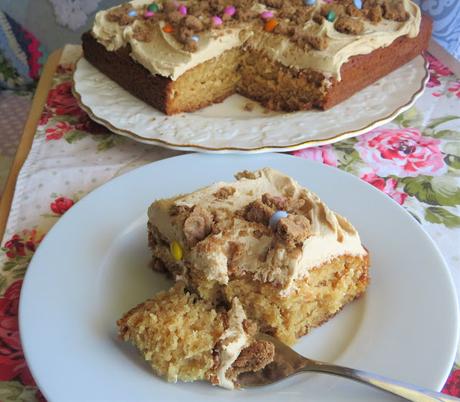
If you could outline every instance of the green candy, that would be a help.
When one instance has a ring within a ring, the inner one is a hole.
[[[147,8],[148,10],[149,11],[154,12],[158,12],[159,10],[159,8],[157,4],[155,3],[150,4]]]
[[[328,21],[332,22],[334,21],[336,17],[336,13],[335,12],[331,10],[332,11],[329,11],[326,17]]]

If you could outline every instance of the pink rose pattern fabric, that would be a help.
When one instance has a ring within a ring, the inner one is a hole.
[[[326,164],[353,174],[386,194],[409,211],[422,224],[434,225],[445,231],[460,229],[460,104],[460,81],[449,69],[436,59],[428,55],[430,77],[424,97],[431,99],[449,98],[450,102],[456,102],[453,110],[458,113],[447,113],[433,119],[427,118],[417,105],[399,116],[391,123],[360,136],[335,143],[291,152],[295,156]],[[2,245],[3,265],[0,275],[0,391],[7,393],[12,386],[21,388],[38,400],[45,400],[36,387],[25,362],[20,342],[17,321],[17,309],[22,279],[32,256],[44,235],[40,229],[27,228],[7,238]],[[41,137],[47,146],[57,143],[64,143],[71,147],[80,142],[92,145],[95,152],[108,152],[113,148],[114,153],[121,146],[123,139],[90,120],[71,93],[71,77],[74,65],[60,65],[55,75],[53,87],[50,91],[39,124],[36,137]],[[83,194],[53,193],[47,206],[47,214],[40,217],[56,220],[68,211]],[[443,389],[445,393],[460,396],[460,367],[455,365],[450,376]]]

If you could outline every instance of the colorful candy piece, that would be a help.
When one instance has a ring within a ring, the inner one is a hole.
[[[167,33],[171,33],[175,30],[174,29],[172,25],[167,23],[167,24],[164,25],[163,30],[163,31]]]
[[[132,17],[136,17],[137,15],[137,11],[133,9],[134,10],[130,10],[128,13],[128,16]]]
[[[198,42],[200,38],[199,39],[199,35],[192,35],[191,38],[192,41],[197,42]]]
[[[180,14],[185,16],[186,14],[187,16],[187,7],[183,4],[178,7],[178,10]]]
[[[327,14],[326,19],[331,22],[333,22],[336,18],[336,13],[332,10],[330,10]]]
[[[154,12],[150,11],[146,10],[148,11],[145,11],[144,16],[146,18],[150,18],[154,16],[155,14]]]
[[[150,4],[147,8],[148,11],[153,12],[158,12],[159,10],[159,8],[157,4],[155,3],[151,3],[153,4]]]
[[[362,9],[362,0],[353,0],[353,3],[356,8],[361,9]]]
[[[231,17],[232,16],[236,13],[236,8],[233,6],[226,6],[224,10],[224,14]]]
[[[213,27],[214,26],[219,26],[223,24],[223,20],[218,16],[213,16],[211,19]]]
[[[173,241],[170,245],[170,250],[171,254],[176,261],[178,261],[182,260],[183,256],[183,250],[181,246],[177,241]]]
[[[274,15],[273,12],[267,10],[267,11],[262,12],[260,15],[261,18],[265,20],[269,20],[269,19],[273,18]]]
[[[267,21],[264,26],[264,30],[268,32],[272,32],[276,27],[278,25],[278,21],[275,19],[271,19]]]
[[[287,212],[282,210],[277,210],[270,218],[269,223],[269,227],[274,231],[280,219],[285,218],[289,215],[288,214]]]
[[[316,1],[317,0],[304,0],[304,4],[308,6],[310,6],[315,5]]]

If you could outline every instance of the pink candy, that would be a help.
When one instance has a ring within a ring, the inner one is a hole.
[[[233,6],[226,6],[224,10],[224,14],[230,16],[230,17],[234,15],[236,12],[236,8]]]
[[[219,16],[214,16],[211,18],[213,26],[218,26],[222,25],[223,21]]]
[[[261,13],[260,16],[262,19],[267,20],[273,18],[274,15],[273,12],[269,11],[265,11]]]
[[[187,15],[187,7],[184,5],[180,5],[178,8],[179,13],[183,15]]]
[[[154,16],[155,14],[155,13],[151,11],[147,11],[144,13],[144,17],[146,18],[150,18]]]

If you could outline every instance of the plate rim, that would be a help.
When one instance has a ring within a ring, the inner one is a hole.
[[[134,140],[141,143],[159,146],[164,148],[182,151],[196,151],[206,153],[247,153],[288,152],[297,150],[313,146],[324,145],[343,140],[363,134],[373,129],[389,122],[408,109],[414,104],[423,93],[426,88],[430,75],[429,68],[429,63],[425,53],[421,53],[410,61],[423,57],[425,74],[421,81],[418,89],[412,95],[409,101],[398,107],[392,112],[387,115],[374,121],[363,127],[354,130],[350,130],[324,139],[317,139],[309,140],[286,146],[278,145],[255,147],[234,147],[230,146],[222,147],[212,147],[195,144],[184,144],[174,143],[157,138],[147,138],[128,130],[118,128],[108,121],[97,116],[91,108],[91,107],[83,102],[81,93],[77,89],[77,83],[75,79],[75,73],[81,60],[85,58],[82,54],[75,63],[76,67],[71,79],[71,90],[81,108],[89,115],[91,119],[104,126],[111,131],[115,133]],[[121,88],[117,83],[107,77],[106,78]],[[146,103],[138,98],[136,101]]]
[[[439,247],[427,232],[421,227],[415,225],[423,236],[432,246],[437,256],[442,263],[442,268],[448,280],[449,290],[453,293],[454,301],[452,307],[455,312],[454,320],[457,324],[453,336],[455,340],[452,345],[453,349],[450,354],[449,362],[445,364],[444,374],[439,373],[438,390],[440,390],[448,377],[451,368],[455,360],[456,352],[460,337],[460,328],[458,324],[460,319],[460,311],[456,296],[457,292],[451,271]],[[28,347],[25,346],[22,329],[24,325],[25,310],[26,308],[22,291],[30,286],[31,277],[29,268],[23,280],[21,295],[19,302],[18,317],[20,341],[23,348],[24,357],[29,368],[41,392],[48,398],[50,397],[46,390],[40,386],[41,382],[36,374],[36,367],[32,368]],[[359,178],[349,173],[326,165],[285,154],[271,154],[277,158],[278,157],[297,160],[307,164],[317,164],[326,170],[334,171],[340,175],[349,176],[366,186],[367,190],[377,194],[395,207],[408,218],[413,219],[410,213],[403,208],[398,203],[367,183],[359,181]],[[171,159],[193,159],[205,156],[199,153],[191,153],[167,158],[144,165],[134,169],[110,180],[94,190],[86,194],[80,201],[91,202],[90,196],[96,192],[102,192],[109,186],[129,175],[139,170],[148,169],[148,166],[168,161]],[[67,215],[62,217],[46,234],[67,224],[67,220],[73,219]],[[32,266],[36,253],[35,253],[30,262],[28,267]],[[246,156],[234,155],[240,158],[250,158]]]

